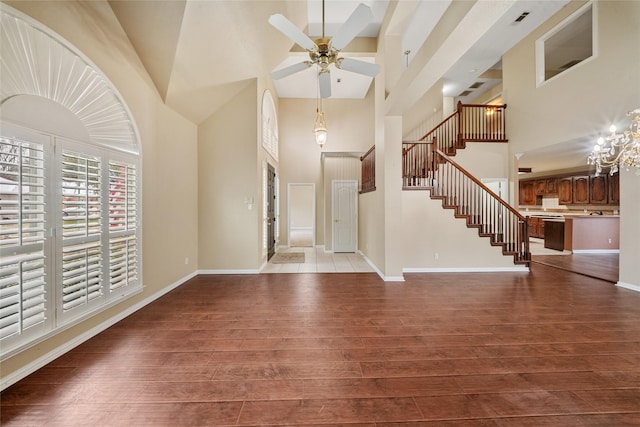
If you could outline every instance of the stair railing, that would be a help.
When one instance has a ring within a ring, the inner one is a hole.
[[[504,255],[513,255],[515,263],[530,265],[531,257],[529,247],[528,219],[522,215],[466,170],[456,163],[442,151],[435,149],[433,163],[439,165],[430,172],[428,177],[432,198],[441,199],[444,207],[455,210],[455,216],[459,218],[466,218],[467,226],[477,228],[480,236],[489,237],[492,245],[501,246]]]

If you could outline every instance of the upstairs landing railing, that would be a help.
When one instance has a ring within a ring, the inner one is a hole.
[[[439,149],[449,155],[455,155],[456,150],[464,148],[467,142],[507,142],[506,133],[506,105],[464,104],[458,102],[456,111],[446,118],[433,129],[421,137],[418,141],[427,141],[435,139],[439,140]]]

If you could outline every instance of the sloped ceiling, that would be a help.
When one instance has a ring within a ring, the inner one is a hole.
[[[282,13],[300,28],[305,28],[307,7],[304,1],[191,1],[181,0],[159,1],[139,1],[109,0],[111,7],[145,66],[165,103],[196,123],[202,122],[244,87],[253,78],[266,75],[286,58],[293,44],[269,25],[268,18],[274,13]]]

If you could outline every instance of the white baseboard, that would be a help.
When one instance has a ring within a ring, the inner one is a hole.
[[[198,270],[196,274],[207,275],[232,275],[239,274],[237,275],[244,274],[259,274],[261,269],[224,269],[220,270],[214,269],[216,270],[207,269],[209,270]]]
[[[367,263],[379,276],[383,281],[388,282],[403,282],[405,281],[403,276],[385,276],[378,268],[362,251],[358,250],[358,254],[360,254]]]
[[[613,254],[620,253],[620,249],[584,249],[582,250],[573,250],[572,253],[575,254]]]
[[[627,289],[637,292],[640,292],[640,285],[636,285],[619,281],[616,284],[616,286]]]
[[[529,272],[530,268],[523,266],[515,266],[513,267],[455,267],[433,268],[404,268],[402,272],[406,273],[455,273],[478,272]]]
[[[198,273],[194,272],[171,284],[134,305],[126,309],[102,323],[54,349],[34,361],[5,377],[0,380],[0,391],[12,385],[36,371],[64,354],[95,336],[147,305],[171,291],[197,275]]]

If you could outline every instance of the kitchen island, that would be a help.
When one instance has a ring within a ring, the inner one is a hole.
[[[595,253],[600,252],[619,252],[619,216],[615,215],[564,215],[564,249],[576,253],[585,252],[583,253],[591,252]]]

